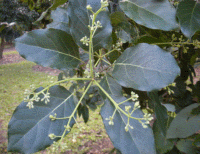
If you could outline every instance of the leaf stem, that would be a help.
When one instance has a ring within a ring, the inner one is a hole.
[[[169,45],[178,44],[182,44],[186,45],[184,44],[191,45],[195,43],[183,42],[164,42],[162,43],[152,43],[152,45],[160,45],[171,44]]]
[[[94,79],[94,84],[96,84],[99,88],[108,98],[113,104],[118,111],[120,111],[129,118],[137,120],[141,120],[144,118],[137,118],[133,117],[125,112],[124,110],[119,107],[119,103],[118,105],[116,101],[115,103],[115,100],[102,88],[104,87],[100,87],[102,86],[95,80]]]
[[[102,5],[101,7],[98,11],[94,13],[93,11],[92,14],[93,14],[92,17],[93,15],[92,20],[92,25],[90,27],[90,31],[89,46],[89,60],[90,68],[91,78],[94,79],[94,73],[93,68],[94,70],[93,65],[94,54],[93,51],[94,53],[93,48],[93,38],[96,31],[98,27],[97,26],[94,30],[93,28],[95,24],[95,21],[97,16],[103,9]]]
[[[49,89],[51,87],[55,85],[57,85],[64,82],[69,81],[73,81],[86,80],[93,80],[90,78],[70,78],[62,80],[61,80],[54,83],[48,86],[39,92],[35,94],[38,95]]]
[[[90,82],[83,94],[77,104],[71,115],[70,114],[69,119],[67,125],[68,127],[70,123],[72,118],[74,117],[74,115],[76,112],[80,104],[87,92],[91,86],[93,82]],[[63,133],[61,139],[62,142],[62,138],[63,139],[65,135],[68,130],[67,128],[66,128]]]
[[[132,99],[131,97],[122,102],[117,105],[120,105]]]

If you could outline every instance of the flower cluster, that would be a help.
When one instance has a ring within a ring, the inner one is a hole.
[[[50,97],[50,93],[48,92],[45,94],[43,91],[42,93],[44,97],[40,100],[43,101],[45,101],[45,105],[46,104],[51,101],[49,99]]]
[[[128,122],[125,127],[125,131],[128,132],[130,127],[132,130],[133,128]]]
[[[119,51],[120,53],[121,49],[122,43],[121,41],[119,42],[117,42],[116,45],[113,45],[113,49]]]
[[[36,94],[32,91],[36,88],[35,87],[34,85],[30,85],[30,89],[26,89],[24,93],[24,102],[27,102],[27,105],[26,106],[30,108],[28,109],[34,108],[33,102],[36,101],[37,103],[40,99],[37,94]]]
[[[65,125],[64,128],[68,131],[72,130],[71,129],[71,126],[70,128],[69,124]]]
[[[144,116],[143,120],[145,120],[145,122],[140,121],[141,125],[142,123],[143,128],[148,128],[147,124],[149,124],[152,119],[153,121],[153,116],[152,118],[151,114],[145,113]]]
[[[134,128],[129,124],[130,116],[129,118],[128,116],[128,121],[125,127],[125,131],[128,132],[129,130],[129,126],[132,130]],[[130,114],[129,110],[131,109],[131,106],[125,106],[125,111],[128,112],[128,115],[131,116],[131,115],[133,112],[133,110]]]
[[[34,101],[37,102],[39,102],[41,100],[41,101],[45,101],[45,103],[46,105],[49,101],[50,103],[50,93],[48,91],[45,93],[42,91],[37,93],[33,92],[35,88],[34,85],[30,85],[30,89],[26,89],[24,93],[24,102],[27,102],[27,105],[26,106],[30,108],[28,109],[30,109],[34,108]],[[39,94],[43,94],[44,97],[42,99],[39,97]]]
[[[196,40],[195,41],[194,39],[193,44],[196,48],[200,48],[200,41]]]
[[[57,136],[54,134],[52,133],[48,135],[51,140],[55,139]]]
[[[56,120],[57,114],[55,112],[54,116],[52,115],[49,116],[49,117],[52,121]]]
[[[80,41],[87,46],[89,46],[89,41],[90,41],[88,37],[87,39],[87,36],[84,36]]]
[[[111,117],[105,119],[105,120],[109,120],[109,125],[114,125],[113,118],[114,120],[113,116],[109,116]]]
[[[101,0],[101,7],[103,8],[108,6],[109,5],[108,0]]]
[[[139,95],[132,91],[131,93],[131,97],[133,101],[137,101],[139,97]]]

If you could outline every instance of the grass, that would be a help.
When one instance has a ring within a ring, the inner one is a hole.
[[[8,55],[15,54],[19,54],[15,49],[14,51],[6,52],[3,53],[3,55]]]
[[[36,87],[45,86],[49,84],[49,79],[47,74],[40,72],[35,72],[31,69],[35,64],[31,62],[23,61],[19,63],[17,63],[4,65],[0,65],[0,117],[3,121],[2,130],[7,132],[7,128],[8,124],[13,112],[18,105],[22,102],[24,90],[28,88],[33,83]],[[71,132],[67,135],[63,141],[63,144],[66,146],[63,151],[71,150],[71,153],[83,153],[91,147],[87,147],[84,149],[78,150],[79,147],[89,141],[97,141],[106,137],[107,137],[101,118],[99,114],[100,108],[95,111],[96,112],[90,111],[91,115],[88,123],[86,125],[81,118],[77,118],[80,124],[82,129],[77,128],[77,125],[74,126]],[[46,151],[46,153],[55,153],[56,147],[51,145]],[[6,139],[7,135],[5,132],[4,136]],[[102,132],[99,134],[97,136],[97,132]],[[0,146],[7,146],[7,142],[6,144]],[[53,80],[57,80],[56,76]],[[15,51],[12,52],[15,54]],[[41,152],[36,153],[40,154]]]

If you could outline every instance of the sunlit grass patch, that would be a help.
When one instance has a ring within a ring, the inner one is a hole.
[[[16,50],[12,50],[14,51],[4,52],[3,53],[4,57],[6,55],[16,54],[19,54]]]

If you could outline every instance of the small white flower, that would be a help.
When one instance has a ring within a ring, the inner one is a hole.
[[[27,104],[26,106],[30,108],[28,109],[30,109],[34,108],[33,101],[30,100]]]
[[[52,133],[53,134],[50,134],[48,135],[51,140],[52,138],[52,140],[56,138],[56,135]]]
[[[101,0],[101,6],[103,7],[107,7],[109,5],[107,0],[103,1],[105,0]]]
[[[143,129],[144,128],[148,128],[148,126],[143,123],[142,124]]]
[[[52,121],[56,120],[57,114],[55,112],[54,116],[52,115],[49,116],[49,117]]]
[[[139,95],[132,91],[131,93],[131,97],[133,101],[134,101],[138,100],[139,96]]]
[[[129,112],[129,111],[131,108],[131,106],[125,106],[125,111]]]
[[[68,131],[72,130],[70,129],[72,128],[68,125],[66,126],[65,124],[64,128]]]
[[[109,120],[109,125],[114,125],[113,118],[114,117],[109,116],[109,118],[105,118],[105,120]]]
[[[39,98],[37,94],[34,98],[35,101],[38,102],[39,102],[40,98],[40,96]]]
[[[88,5],[85,7],[89,10],[92,10],[92,7],[89,5]]]
[[[80,41],[87,46],[89,45],[89,38],[86,37],[88,36],[84,36]]]
[[[93,20],[94,16],[92,15],[90,15],[91,20]]]
[[[100,28],[102,28],[101,22],[99,20],[93,24],[95,24],[95,27]]]
[[[125,126],[125,131],[128,132],[129,130],[128,125]]]
[[[51,101],[49,100],[50,96],[50,93],[47,92],[45,95],[43,92],[44,97],[40,100],[43,101],[45,101],[45,105],[46,104]]]
[[[135,110],[136,109],[141,107],[140,106],[139,101],[136,101],[134,105]]]

